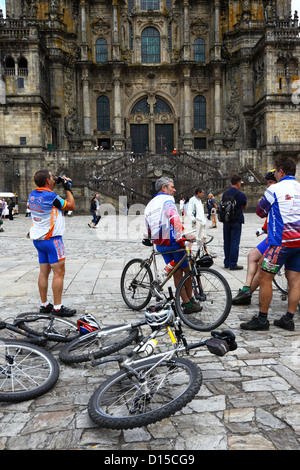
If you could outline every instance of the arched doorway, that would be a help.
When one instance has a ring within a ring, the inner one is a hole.
[[[174,148],[174,114],[169,104],[162,98],[157,96],[153,97],[145,97],[139,100],[133,107],[130,114],[130,133],[132,152],[142,154],[147,152],[158,153],[166,153],[171,152]]]

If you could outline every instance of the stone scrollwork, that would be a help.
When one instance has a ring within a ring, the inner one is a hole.
[[[77,111],[75,106],[73,106],[69,111],[67,116],[65,118],[65,130],[68,136],[72,136],[79,135],[80,133],[80,128],[78,120],[78,116]]]
[[[230,99],[225,109],[224,132],[224,136],[231,138],[235,137],[239,129],[240,125],[240,119],[239,115],[237,111],[239,108],[239,91],[237,77],[237,69],[233,68],[229,73],[228,77],[230,89]]]

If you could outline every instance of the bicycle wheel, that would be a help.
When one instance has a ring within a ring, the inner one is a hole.
[[[47,314],[31,313],[24,313],[17,316],[15,323],[18,327],[29,333],[39,337],[45,337],[47,340],[57,342],[69,342],[79,336],[77,325],[69,320],[51,315]]]
[[[98,359],[116,352],[130,344],[137,338],[138,332],[138,328],[132,328],[129,324],[127,329],[120,330],[119,326],[104,328],[82,336],[67,344],[62,348],[59,354],[59,358],[65,363],[69,364],[86,362],[94,359]]]
[[[134,372],[123,370],[110,377],[94,392],[89,401],[88,408],[90,417],[98,426],[113,429],[130,429],[147,425],[161,420],[180,410],[196,396],[202,383],[202,375],[200,369],[192,362],[183,358],[177,358],[173,360],[159,362],[159,358],[153,357],[144,361],[131,364],[131,368]]]
[[[0,343],[0,401],[5,402],[19,402],[35,398],[45,393],[51,389],[57,381],[59,374],[59,370],[58,363],[50,353],[34,345],[14,340],[2,340]]]
[[[231,309],[231,305],[232,299],[231,290],[227,281],[220,273],[210,268],[197,268],[197,274],[192,276],[196,287],[192,289],[194,299],[200,304],[199,311],[194,313],[185,313],[182,303],[181,295],[184,290],[189,292],[191,277],[189,273],[184,276],[180,281],[176,289],[175,302],[176,308],[179,315],[185,324],[196,330],[203,331],[209,331],[214,329],[221,325],[227,318]]]
[[[149,266],[143,264],[145,260],[139,259],[134,259],[126,264],[122,273],[120,284],[122,297],[128,307],[134,310],[139,310],[147,306],[151,298],[151,291],[150,286],[153,280],[153,275]]]
[[[287,295],[288,293],[288,282],[285,275],[285,268],[283,265],[273,279],[273,282],[282,294]]]

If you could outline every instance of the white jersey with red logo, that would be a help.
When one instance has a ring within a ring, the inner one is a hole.
[[[268,244],[273,245],[291,247],[300,247],[300,184],[296,181],[295,176],[287,175],[276,184],[271,185],[265,192],[263,197],[257,206],[256,213],[261,217],[265,217],[268,213]]]

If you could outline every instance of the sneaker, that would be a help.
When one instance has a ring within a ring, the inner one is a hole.
[[[268,320],[264,323],[259,320],[258,316],[254,316],[249,322],[240,324],[240,328],[246,330],[253,330],[262,331],[269,330],[269,322]]]
[[[55,315],[63,317],[68,317],[72,316],[76,313],[76,309],[72,310],[62,305],[60,309],[59,310],[55,310],[53,307],[52,314]]]
[[[235,305],[247,305],[251,304],[251,300],[252,294],[250,289],[249,289],[245,291],[239,290],[239,292],[236,296],[232,301],[232,304]]]
[[[46,306],[41,306],[40,309],[40,313],[52,313],[53,307],[54,306],[50,303],[45,307]]]
[[[279,320],[274,320],[274,325],[287,330],[290,331],[294,331],[295,327],[294,322],[293,320],[287,321],[285,319],[283,315]]]
[[[202,309],[201,305],[197,302],[194,299],[191,306],[184,306],[183,309],[184,314],[188,314],[200,312]]]
[[[231,270],[242,270],[243,268],[243,266],[236,265],[228,268]]]

